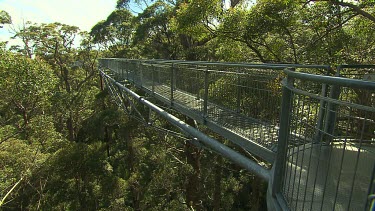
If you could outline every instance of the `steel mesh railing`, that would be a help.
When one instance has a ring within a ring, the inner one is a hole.
[[[281,72],[280,69],[269,69],[237,67],[235,68],[226,68],[223,70],[209,70],[208,101],[214,105],[208,111],[207,116],[217,122],[221,125],[235,131],[245,137],[267,148],[272,149],[277,140],[277,130],[280,101],[281,99],[280,93],[276,84]]]
[[[328,81],[321,81],[317,78],[313,80],[309,74],[304,77],[287,70],[289,83],[284,86],[290,97],[283,104],[289,104],[288,108],[290,112],[283,117],[288,123],[285,150],[286,154],[282,167],[283,180],[281,191],[289,207],[294,210],[365,210],[368,203],[368,196],[371,192],[372,178],[374,173],[375,153],[375,110],[374,102],[375,98],[375,83],[368,83],[358,80],[348,80],[342,83],[336,78],[332,78]],[[321,87],[324,82],[328,86],[329,97],[322,97],[316,88]]]

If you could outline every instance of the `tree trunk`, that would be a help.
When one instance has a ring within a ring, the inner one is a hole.
[[[74,141],[74,129],[72,115],[70,111],[70,114],[67,120],[68,137],[69,142],[70,141]]]
[[[135,156],[133,142],[133,140],[131,136],[130,131],[127,131],[126,136],[127,149],[128,153],[127,160],[127,164],[130,178],[132,174],[136,173],[135,170],[136,161]],[[131,190],[132,204],[132,208],[137,211],[139,211],[141,210],[140,205],[140,195],[141,195],[139,182],[138,181],[134,181],[131,185],[130,192]]]
[[[104,137],[105,140],[104,141],[106,144],[107,157],[111,156],[110,155],[110,147],[112,140],[112,133],[111,129],[107,126],[105,126],[104,131],[105,134],[104,135],[105,139]]]
[[[193,168],[193,172],[189,172],[188,179],[188,181],[186,185],[186,199],[187,205],[195,210],[203,210],[201,202],[201,189],[200,185],[201,171],[200,166],[201,150],[194,146],[194,145],[187,141],[185,144],[185,152],[187,160],[187,163]],[[195,127],[195,124],[193,119],[187,118],[186,123],[194,127]]]
[[[220,155],[216,157],[215,176],[214,188],[213,205],[213,210],[215,211],[219,211],[221,207],[221,188],[222,170],[222,155],[221,157]]]

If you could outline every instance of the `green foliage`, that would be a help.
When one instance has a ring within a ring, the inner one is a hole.
[[[108,16],[106,20],[101,21],[94,26],[91,30],[90,34],[93,38],[93,42],[102,45],[106,49],[107,49],[111,52],[113,57],[126,56],[127,58],[132,57],[132,50],[130,46],[133,34],[134,26],[132,13],[128,10],[124,9],[119,9],[114,11]]]
[[[0,10],[0,28],[3,28],[3,26],[1,25],[6,24],[11,24],[12,22],[11,17],[6,11],[2,10]]]
[[[99,53],[91,49],[91,38],[84,32],[80,33],[77,27],[58,23],[48,24],[28,24],[15,35],[24,41],[24,47],[12,47],[13,51],[18,49],[19,53],[12,53],[1,46],[0,53],[0,72],[1,80],[0,87],[3,91],[0,95],[0,147],[6,151],[1,156],[8,157],[1,165],[1,169],[8,169],[0,175],[6,183],[1,188],[1,201],[0,206],[9,209],[16,209],[22,207],[38,210],[42,206],[46,209],[52,209],[53,205],[44,203],[44,198],[53,197],[48,194],[53,188],[49,189],[49,181],[55,181],[54,177],[50,177],[49,168],[57,168],[49,161],[56,156],[60,158],[59,150],[70,150],[66,138],[72,141],[76,140],[77,134],[83,121],[93,114],[94,109],[92,104],[98,91],[97,84],[94,80],[96,75],[96,59]],[[75,39],[79,34],[82,38],[82,44],[79,48],[75,48]],[[81,204],[64,202],[61,208],[69,206],[73,209]],[[14,153],[13,147],[18,147],[20,153]],[[13,152],[15,156],[8,154]],[[24,164],[20,167],[18,163]]]
[[[128,42],[133,45],[131,57],[137,57],[197,60],[216,60],[235,61],[251,61],[287,63],[313,63],[322,64],[355,63],[362,62],[371,63],[372,51],[365,52],[352,43],[360,41],[366,41],[359,46],[367,46],[362,49],[371,49],[372,44],[368,38],[372,36],[372,28],[375,21],[373,3],[366,1],[343,2],[339,1],[323,1],[263,0],[254,2],[240,1],[207,1],[203,0],[183,1],[176,1],[161,0],[157,1],[118,1],[117,7],[131,9],[132,5],[139,5],[142,10],[132,21],[133,31]],[[358,21],[364,23],[369,31],[356,28]],[[223,50],[220,46],[234,50],[222,54]],[[351,32],[355,32],[357,36],[351,36]],[[109,46],[118,48],[118,44]],[[127,56],[126,52],[120,55]],[[99,26],[105,22],[100,22]],[[357,55],[353,57],[349,55]]]
[[[45,61],[50,65],[59,81],[52,100],[55,107],[54,118],[59,121],[58,127],[58,132],[62,133],[67,138],[72,141],[76,138],[81,122],[91,114],[92,110],[90,106],[98,89],[93,78],[97,75],[96,66],[96,59],[99,53],[91,50],[91,44],[92,40],[88,37],[88,33],[80,32],[78,27],[57,23],[52,23],[50,24],[29,24],[18,32],[15,37],[21,38],[24,42],[24,47],[19,50],[28,57],[36,57]],[[75,48],[74,44],[78,35],[82,36],[83,40],[80,48]]]
[[[57,84],[57,79],[53,74],[53,70],[45,63],[41,61],[31,59],[26,57],[1,50],[0,53],[1,58],[0,63],[0,89],[3,90],[0,94],[0,106],[2,125],[7,127],[6,131],[12,127],[17,129],[17,137],[23,138],[27,138],[29,132],[32,132],[33,128],[29,124],[30,122],[34,123],[39,121],[41,116],[46,116],[45,113],[51,110],[51,95],[52,97]],[[8,133],[6,136],[2,136],[1,139],[14,136]]]
[[[0,89],[3,90],[0,95],[0,144],[1,152],[0,156],[2,172],[0,175],[2,183],[0,187],[0,195],[1,201],[0,206],[13,207],[7,204],[21,195],[22,190],[38,168],[43,165],[50,153],[55,152],[61,145],[63,139],[59,133],[55,131],[54,121],[51,115],[53,109],[52,102],[52,97],[57,86],[58,81],[53,71],[50,66],[41,60],[33,59],[1,49],[0,54]]]
[[[220,16],[223,12],[222,6],[223,2],[218,0],[213,1],[205,0],[194,0],[196,1],[185,2],[180,4],[177,13],[176,17],[178,25],[179,25],[179,29],[183,31],[187,31],[187,32],[195,37],[199,38],[200,34],[202,34],[202,31],[207,31],[207,30],[202,23],[206,22],[210,24],[215,24],[215,19],[220,18]],[[198,30],[202,30],[201,32]]]
[[[173,25],[175,25],[171,21],[175,13],[174,7],[166,2],[159,0],[153,4],[148,7],[134,19],[137,26],[135,32],[133,41],[135,45],[142,46],[142,55],[152,58],[158,58],[177,59],[179,54],[178,49],[180,48],[178,35],[173,31]]]

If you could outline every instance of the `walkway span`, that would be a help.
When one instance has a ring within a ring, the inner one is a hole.
[[[343,65],[336,68],[337,72],[333,72],[332,67],[319,65],[266,64],[225,63],[158,60],[100,59],[101,75],[114,98],[124,110],[131,110],[135,102],[141,102],[201,143],[264,179],[269,183],[267,202],[270,209],[297,210],[338,210],[367,209],[372,202],[367,197],[374,193],[375,139],[375,82],[363,80],[371,78],[375,65],[355,66]],[[165,105],[199,122],[234,143],[255,157],[257,159],[250,159],[184,123],[161,108]],[[129,82],[147,95],[142,97],[126,86]],[[151,103],[148,98],[155,99],[157,103]],[[337,77],[328,76],[334,73]]]

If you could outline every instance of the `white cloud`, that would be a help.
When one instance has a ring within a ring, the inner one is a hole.
[[[93,26],[98,22],[106,18],[115,8],[116,0],[98,0],[94,1],[90,0],[0,0],[0,9],[6,11],[11,15],[13,24],[16,28],[22,26],[23,22],[28,21],[39,23],[47,23],[58,22],[70,25],[78,26],[82,31],[90,31]],[[5,27],[0,30],[0,41],[4,41],[12,34],[8,32],[10,27]]]

